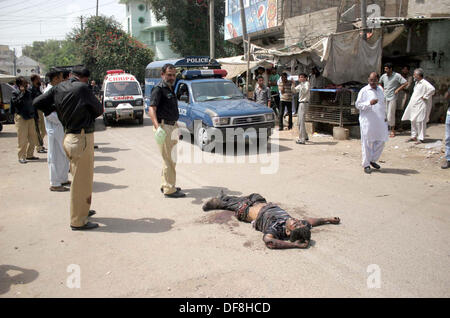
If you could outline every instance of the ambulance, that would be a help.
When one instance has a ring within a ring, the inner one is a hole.
[[[103,82],[102,91],[102,102],[104,109],[103,119],[106,126],[110,125],[115,122],[126,120],[138,120],[139,125],[143,125],[144,107],[144,101],[142,91],[140,85],[135,76],[126,73],[122,70],[108,70]]]

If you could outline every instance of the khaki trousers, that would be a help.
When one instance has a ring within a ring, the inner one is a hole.
[[[160,126],[166,133],[166,137],[164,143],[160,145],[158,144],[163,160],[163,166],[161,174],[161,186],[164,194],[171,194],[176,192],[176,169],[175,171],[176,163],[176,145],[178,141],[177,125],[167,125],[161,122]]]
[[[33,157],[35,145],[37,144],[37,139],[34,119],[29,119],[27,120],[18,114],[15,114],[14,121],[15,119],[15,126],[17,130],[18,140],[18,159],[24,159]]]
[[[38,142],[36,145],[36,151],[42,150],[44,147],[44,138],[46,135],[46,130],[45,126],[44,115],[42,111],[38,110],[38,119],[37,121],[38,123],[36,127],[37,139],[38,137]]]
[[[70,191],[71,197],[70,209],[71,219],[71,226],[77,227],[84,226],[87,222],[88,218],[88,214],[91,204],[93,184],[94,156],[94,134],[92,133],[85,134],[83,129],[80,134],[67,134],[65,135],[63,144],[66,154],[70,161],[70,168],[73,178]]]

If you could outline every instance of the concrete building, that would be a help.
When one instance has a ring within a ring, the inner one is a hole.
[[[16,61],[16,75],[19,76],[23,76],[27,77],[32,75],[33,74],[41,74],[42,68],[40,64],[34,60],[26,56],[21,55],[23,56],[18,57]]]
[[[146,45],[154,51],[155,55],[155,60],[163,60],[180,57],[180,56],[171,50],[170,45],[170,41],[168,37],[166,21],[157,21],[150,7],[146,2],[137,0],[120,0],[120,3],[124,4],[126,12],[125,30],[131,35]]]
[[[0,72],[1,74],[5,74],[14,75],[14,51],[9,49],[9,46],[5,45],[0,45]]]

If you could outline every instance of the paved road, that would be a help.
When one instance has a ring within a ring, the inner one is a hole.
[[[17,140],[13,125],[7,125],[0,134],[0,297],[319,297],[450,297],[450,265],[450,172],[441,170],[437,162],[443,154],[431,149],[413,147],[405,142],[407,135],[389,140],[382,158],[383,171],[366,176],[360,166],[360,140],[335,141],[330,137],[314,136],[312,145],[302,146],[294,144],[290,132],[281,132],[278,141],[280,145],[264,163],[262,156],[197,154],[187,141],[179,142],[184,154],[179,157],[177,182],[189,195],[182,199],[165,199],[159,191],[161,161],[153,136],[150,121],[146,118],[144,127],[132,124],[105,128],[101,121],[97,122],[94,184],[93,207],[98,213],[92,220],[101,223],[100,229],[88,232],[72,232],[69,227],[69,193],[55,193],[48,190],[48,171],[45,159],[23,165],[17,162],[15,149]],[[270,201],[278,203],[294,216],[338,216],[343,220],[341,225],[328,225],[312,229],[313,246],[306,250],[270,250],[264,247],[261,233],[253,230],[249,224],[239,222],[227,211],[203,212],[200,205],[209,197],[216,195],[220,189],[236,195],[258,192]],[[437,140],[443,137],[444,125],[435,125],[428,130],[430,138]],[[73,288],[78,268],[80,272],[80,288]],[[274,167],[276,173],[261,174]]]

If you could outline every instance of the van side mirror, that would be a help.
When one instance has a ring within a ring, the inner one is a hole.
[[[181,95],[180,97],[180,101],[187,103],[189,103],[189,96],[187,95]]]

